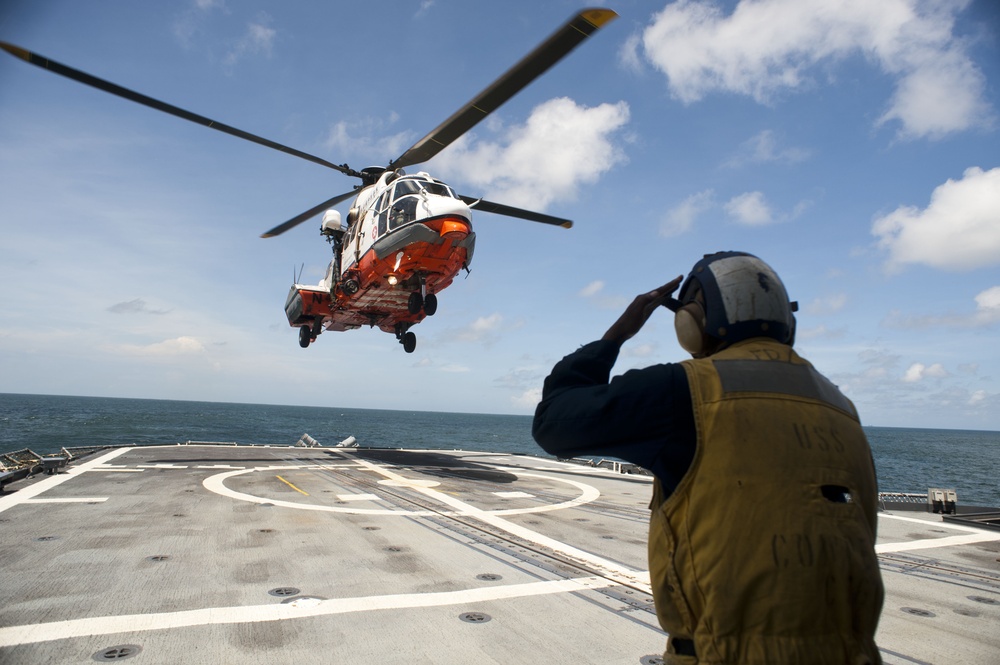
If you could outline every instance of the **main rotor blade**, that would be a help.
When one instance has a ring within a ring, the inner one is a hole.
[[[357,192],[353,190],[334,197],[326,201],[275,227],[261,235],[262,238],[268,238],[277,236],[318,214],[325,209],[331,207],[352,196]]]
[[[475,210],[528,220],[570,229],[574,223],[570,220],[492,202],[465,196],[459,197]]]
[[[227,134],[333,169],[350,176],[361,177],[361,175],[346,165],[337,165],[321,158],[252,134],[144,95],[70,67],[51,60],[10,43],[0,41],[0,48],[29,63],[84,84],[143,105]]]
[[[605,24],[618,16],[612,9],[585,9],[573,17],[545,41],[439,126],[415,144],[389,165],[390,169],[403,167],[427,161],[460,137],[565,56],[574,48]]]

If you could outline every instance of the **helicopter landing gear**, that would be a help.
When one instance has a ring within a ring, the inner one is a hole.
[[[299,346],[306,349],[319,335],[322,331],[322,319],[316,320],[310,325],[301,326],[299,332]]]
[[[433,316],[437,310],[437,300],[436,295],[431,293],[424,296],[423,309],[427,316]]]
[[[425,306],[425,299],[420,291],[416,291],[411,293],[408,299],[408,310],[410,314],[418,314]]]
[[[408,310],[410,314],[418,314],[422,309],[427,316],[431,316],[435,314],[437,310],[437,300],[436,295],[431,293],[424,295],[420,292],[412,292],[408,299]]]
[[[415,350],[416,344],[416,335],[412,332],[407,332],[408,325],[404,324],[397,324],[395,330],[397,339],[403,346],[405,353],[411,353]]]

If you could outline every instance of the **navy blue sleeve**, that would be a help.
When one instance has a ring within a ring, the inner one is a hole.
[[[668,492],[672,491],[689,467],[694,454],[695,438],[690,392],[685,370],[678,364],[662,364],[629,371],[609,380],[611,370],[618,356],[619,346],[614,342],[598,341],[587,345],[558,362],[544,383],[542,399],[536,410],[532,432],[537,443],[548,453],[561,457],[571,457],[583,455],[615,457],[646,468],[659,478]]]

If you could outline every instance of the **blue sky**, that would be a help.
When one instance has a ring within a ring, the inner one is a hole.
[[[687,271],[703,253],[729,249],[753,252],[773,265],[800,306],[797,348],[855,401],[866,425],[1000,429],[1000,14],[991,0],[795,0],[653,2],[626,0],[612,4],[619,17],[422,169],[475,196],[571,218],[569,231],[483,213],[476,215],[477,249],[471,272],[441,294],[438,313],[415,328],[419,345],[412,356],[378,329],[326,334],[302,350],[282,311],[293,273],[304,263],[303,281],[319,282],[330,254],[313,221],[268,241],[258,234],[356,183],[339,173],[150,110],[0,55],[0,391],[491,413],[532,413],[544,378],[557,359],[601,335],[631,298]],[[0,5],[0,39],[183,108],[354,168],[386,163],[437,125],[585,5],[568,1],[239,2],[228,0],[62,2],[16,0]],[[664,309],[623,350],[615,371],[683,358]]]

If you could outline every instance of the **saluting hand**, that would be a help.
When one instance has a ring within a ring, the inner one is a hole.
[[[622,344],[639,332],[654,310],[668,298],[681,284],[683,277],[679,276],[660,287],[652,291],[638,295],[619,318],[608,330],[602,339]]]

